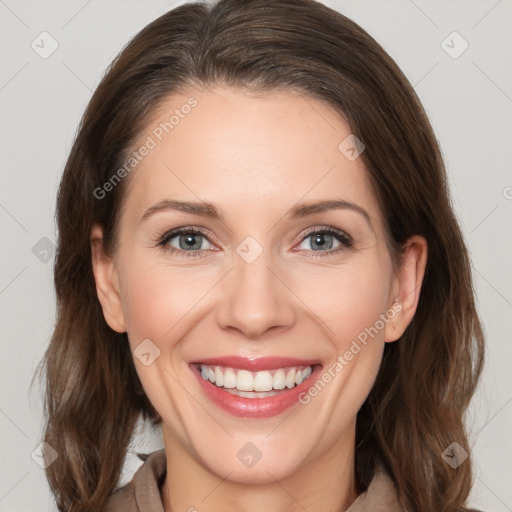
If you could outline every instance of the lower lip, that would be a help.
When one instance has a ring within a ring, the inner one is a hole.
[[[275,395],[263,398],[250,398],[240,397],[232,394],[204,379],[201,375],[198,367],[191,365],[191,369],[198,379],[200,385],[209,399],[220,408],[229,413],[235,416],[249,418],[267,418],[276,416],[295,404],[299,403],[299,396],[302,392],[306,392],[321,371],[321,365],[314,366],[311,374],[305,381],[291,389],[287,388]]]

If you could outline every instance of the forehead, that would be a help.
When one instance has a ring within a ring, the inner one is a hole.
[[[350,127],[334,109],[324,102],[293,91],[254,93],[239,89],[216,87],[202,90],[192,89],[169,96],[157,109],[141,134],[135,148],[149,147],[131,173],[124,205],[131,211],[139,211],[164,198],[212,202],[217,204],[229,215],[230,209],[236,217],[241,215],[241,209],[249,214],[288,209],[301,200],[310,201],[329,198],[340,198],[359,204],[378,222],[379,216],[362,158],[348,158],[346,153],[347,137],[351,137]]]

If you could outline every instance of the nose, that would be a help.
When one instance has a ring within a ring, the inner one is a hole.
[[[254,262],[248,262],[238,255],[234,253],[233,268],[223,281],[221,305],[218,309],[218,322],[221,328],[242,333],[245,338],[256,340],[264,337],[268,331],[285,330],[293,326],[296,318],[293,293],[287,286],[276,265],[273,265],[271,251],[265,250]]]

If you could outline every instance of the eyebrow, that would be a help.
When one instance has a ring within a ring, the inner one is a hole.
[[[141,218],[141,222],[153,215],[157,213],[169,211],[179,211],[201,216],[224,222],[224,216],[216,206],[207,202],[195,202],[163,199],[147,209]],[[300,203],[294,206],[285,216],[288,220],[301,218],[318,213],[336,209],[342,209],[355,211],[364,217],[373,232],[374,230],[370,216],[366,210],[354,203],[339,199],[321,201],[305,203]]]

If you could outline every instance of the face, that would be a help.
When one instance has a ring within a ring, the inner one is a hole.
[[[326,103],[289,91],[256,96],[237,89],[215,88],[172,95],[154,116],[139,140],[152,146],[130,175],[119,226],[119,243],[113,258],[97,258],[94,268],[98,291],[108,325],[120,332],[127,331],[138,375],[148,396],[162,418],[166,447],[219,475],[238,481],[260,482],[282,478],[317,464],[353,456],[356,415],[374,383],[385,343],[399,337],[414,310],[414,300],[405,308],[407,287],[414,289],[416,265],[410,264],[402,274],[394,272],[384,235],[384,225],[362,161],[338,146],[351,134],[349,126]],[[180,113],[168,133],[160,127],[178,109]],[[394,297],[405,298],[393,306]]]

